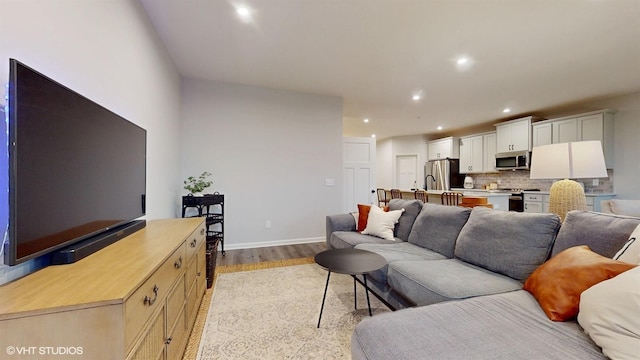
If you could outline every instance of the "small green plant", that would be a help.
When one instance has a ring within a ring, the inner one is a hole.
[[[213,174],[205,171],[197,178],[190,176],[184,182],[184,186],[183,188],[187,190],[191,194],[200,193],[212,185],[212,181],[205,180]]]

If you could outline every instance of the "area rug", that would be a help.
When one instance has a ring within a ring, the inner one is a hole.
[[[350,359],[350,338],[355,325],[368,314],[364,289],[359,283],[357,287],[358,309],[354,309],[353,280],[351,276],[332,273],[320,327],[316,329],[327,273],[315,263],[258,270],[217,274],[213,293],[202,334],[197,358],[202,360],[217,359]],[[370,296],[373,315],[390,311],[374,297]]]

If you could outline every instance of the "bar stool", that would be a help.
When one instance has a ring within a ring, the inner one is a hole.
[[[387,206],[389,201],[389,200],[387,197],[387,193],[385,189],[381,188],[377,188],[378,205],[381,206]]]
[[[428,201],[428,196],[426,192],[422,190],[417,190],[413,193],[415,194],[415,199],[422,201],[423,203],[427,203]]]
[[[462,198],[463,194],[458,192],[443,192],[441,195],[441,200],[443,205],[450,205],[457,206],[460,202]]]
[[[402,199],[402,195],[400,190],[398,189],[391,189],[391,199]]]

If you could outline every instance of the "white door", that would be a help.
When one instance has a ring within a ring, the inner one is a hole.
[[[418,185],[417,184],[417,155],[397,155],[396,158],[396,188],[401,189],[410,189],[414,188],[414,184]]]
[[[376,143],[374,138],[366,137],[354,137],[350,138],[343,138],[343,176],[344,186],[343,209],[346,212],[350,212],[357,211],[357,204],[377,204],[377,195],[375,189],[375,185]]]

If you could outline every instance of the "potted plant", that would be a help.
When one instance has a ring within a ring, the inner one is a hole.
[[[193,195],[201,193],[206,189],[212,185],[212,181],[206,179],[212,174],[206,171],[198,177],[189,176],[184,182],[184,186],[183,188],[189,191],[189,195]]]

